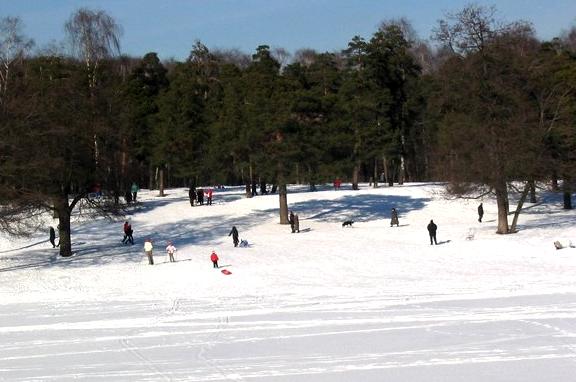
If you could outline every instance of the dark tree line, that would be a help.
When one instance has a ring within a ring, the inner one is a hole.
[[[499,210],[498,233],[514,232],[522,204],[540,183],[564,188],[565,208],[571,208],[571,197],[576,177],[576,47],[573,31],[550,42],[538,42],[529,23],[499,23],[493,8],[470,6],[441,20],[434,34],[439,47],[433,48],[417,38],[404,19],[384,22],[368,40],[355,35],[342,52],[329,53],[301,50],[289,62],[285,50],[259,46],[251,57],[237,51],[213,51],[196,41],[186,61],[162,63],[154,52],[139,58],[119,56],[120,27],[103,11],[78,10],[65,25],[74,54],[48,49],[29,56],[31,41],[24,36],[18,18],[1,19],[0,43],[0,228],[12,232],[29,231],[43,211],[53,211],[60,221],[61,255],[70,256],[70,215],[78,203],[88,203],[94,213],[114,214],[122,211],[121,197],[133,181],[163,193],[166,187],[224,184],[246,184],[249,197],[252,184],[271,183],[280,196],[280,223],[288,223],[286,188],[287,183],[307,183],[313,191],[316,185],[340,177],[357,189],[360,181],[371,181],[375,188],[382,181],[390,186],[408,181],[444,180],[453,194],[474,197],[495,193]],[[520,203],[510,211],[509,194],[518,192]],[[104,198],[90,198],[95,187],[104,191]],[[510,212],[515,212],[512,224],[507,221]]]

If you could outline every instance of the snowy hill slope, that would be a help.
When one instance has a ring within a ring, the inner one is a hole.
[[[477,223],[476,201],[442,199],[440,184],[410,184],[400,187],[372,189],[306,192],[304,187],[291,187],[288,204],[300,217],[301,234],[292,234],[289,227],[278,224],[277,194],[244,199],[240,187],[215,192],[215,205],[190,207],[185,189],[169,190],[165,199],[143,191],[140,204],[129,217],[134,229],[135,246],[122,245],[122,222],[90,221],[73,224],[74,257],[62,260],[47,242],[47,234],[24,240],[0,239],[0,381],[61,380],[313,381],[571,381],[576,357],[576,249],[554,250],[553,241],[566,238],[576,242],[576,212],[562,210],[558,196],[545,194],[545,203],[525,205],[517,235],[496,236],[496,208],[493,200],[484,200],[484,223]],[[233,224],[250,243],[250,248],[234,248],[228,233]],[[142,248],[144,238],[154,239],[156,266],[147,265]],[[220,255],[220,264],[233,273],[227,277],[213,268],[208,256],[213,249]],[[438,224],[438,246],[430,246],[426,226],[431,218]],[[178,248],[176,263],[168,263],[163,252],[168,239]],[[390,227],[390,208],[399,209],[401,227]],[[341,228],[341,222],[354,219],[354,228]],[[470,229],[475,230],[474,240],[465,240]]]

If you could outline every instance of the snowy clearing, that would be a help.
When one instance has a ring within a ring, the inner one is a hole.
[[[496,208],[494,200],[484,199],[484,223],[477,223],[476,201],[442,199],[440,184],[407,184],[399,187],[372,189],[307,192],[305,187],[290,187],[289,205],[300,217],[301,233],[291,234],[289,226],[278,224],[278,195],[267,195],[245,200],[241,187],[215,191],[215,205],[190,207],[186,189],[169,190],[165,199],[144,191],[129,218],[134,229],[135,246],[122,245],[122,222],[99,220],[73,223],[73,257],[64,259],[49,245],[47,232],[27,240],[0,239],[0,381],[63,381],[80,379],[98,381],[459,381],[573,381],[576,364],[576,249],[555,250],[554,240],[576,240],[576,211],[562,211],[560,195],[543,194],[544,203],[526,204],[519,223],[520,233],[504,236],[496,235]],[[154,241],[156,266],[149,266],[143,252],[143,240],[149,237]],[[234,224],[250,247],[234,248],[228,233]],[[438,226],[438,246],[430,246],[426,226],[432,218]],[[178,249],[176,263],[169,263],[163,250],[170,239]],[[213,249],[219,254],[221,267],[233,273],[228,276],[213,268],[209,256]],[[390,208],[399,210],[401,227],[390,227]],[[354,220],[353,228],[341,227],[344,220]],[[474,240],[466,240],[472,228]]]

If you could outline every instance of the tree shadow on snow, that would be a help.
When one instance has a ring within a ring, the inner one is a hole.
[[[73,243],[73,257],[63,258],[59,256],[57,250],[50,248],[29,250],[9,258],[0,258],[0,272],[5,272],[25,269],[50,267],[71,268],[78,268],[111,264],[134,263],[144,262],[143,242],[147,238],[151,238],[154,245],[154,256],[165,256],[165,248],[169,240],[178,248],[194,245],[220,246],[227,243],[233,248],[232,239],[227,236],[232,226],[238,226],[241,236],[243,231],[277,215],[273,213],[262,211],[256,211],[247,216],[239,217],[230,217],[223,215],[200,219],[190,218],[181,220],[176,223],[169,223],[158,225],[139,225],[134,234],[135,245],[122,244],[122,226],[117,223],[102,225],[102,221],[88,222],[73,228],[72,237],[82,237],[81,241]]]
[[[340,198],[333,200],[312,200],[301,202],[291,204],[289,208],[299,215],[301,220],[312,220],[322,222],[341,222],[345,220],[352,220],[356,222],[364,222],[381,219],[389,219],[391,209],[396,208],[400,215],[400,219],[402,219],[402,215],[410,211],[417,210],[424,208],[431,199],[425,198],[413,198],[408,196],[386,195],[359,194],[357,195],[346,195]]]

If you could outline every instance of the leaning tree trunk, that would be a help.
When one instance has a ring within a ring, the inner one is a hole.
[[[531,182],[527,182],[519,200],[515,211],[511,227],[510,228],[510,233],[515,233],[518,219],[520,212],[531,188]]]
[[[495,186],[495,190],[497,202],[498,216],[498,223],[497,234],[505,234],[509,233],[508,220],[508,196],[507,187],[505,182],[501,182]]]
[[[67,194],[63,194],[54,198],[54,207],[57,212],[59,221],[59,242],[60,256],[64,257],[68,257],[72,256],[71,243],[70,221],[71,216],[68,203],[68,198]]]

